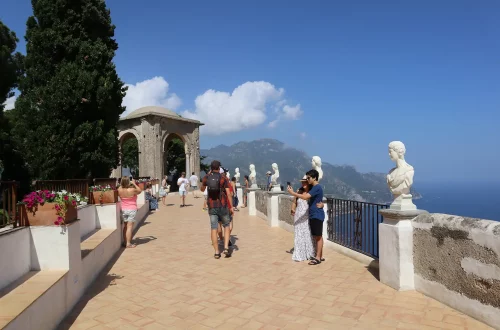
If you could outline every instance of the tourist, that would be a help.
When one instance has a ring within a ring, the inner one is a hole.
[[[224,229],[224,253],[226,257],[231,257],[231,252],[229,249],[230,227],[229,228],[230,220],[229,215],[233,213],[231,202],[227,197],[230,195],[230,186],[229,181],[226,176],[220,173],[220,162],[215,159],[211,164],[211,172],[202,179],[201,191],[208,189],[208,196],[207,200],[211,229],[211,239],[215,254],[214,255],[214,259],[220,259],[221,255],[218,244],[217,235],[218,227],[218,223],[220,220]]]
[[[128,248],[134,248],[137,246],[131,243],[132,237],[133,227],[135,222],[135,218],[137,211],[137,196],[143,191],[136,184],[134,179],[124,176],[121,180],[120,186],[118,189],[118,194],[120,198],[121,202],[121,216],[124,223],[123,232],[124,241],[124,245]]]
[[[193,192],[193,196],[196,198],[198,198],[196,195],[196,191],[198,191],[198,186],[199,180],[198,176],[195,175],[195,172],[192,172],[192,176],[189,179],[191,189],[189,189]]]
[[[177,184],[179,187],[179,193],[181,201],[181,203],[180,207],[185,207],[185,199],[187,194],[187,190],[189,185],[189,181],[186,178],[186,173],[182,171],[181,175],[182,176],[178,179]]]
[[[294,246],[292,260],[297,261],[301,261],[308,260],[315,256],[315,249],[309,225],[309,206],[307,201],[299,198],[295,197],[292,204],[291,214],[294,218]],[[301,181],[300,180],[302,186],[297,191],[298,194],[308,193],[312,187],[308,183],[305,175]]]
[[[318,170],[311,170],[306,173],[307,183],[313,187],[307,193],[299,194],[293,191],[292,187],[288,186],[288,191],[291,195],[300,199],[308,201],[309,207],[309,224],[313,238],[316,244],[316,256],[311,259],[309,265],[319,265],[324,259],[322,258],[323,242],[323,224],[325,217],[324,209],[318,207],[318,205],[323,199],[323,190],[318,181],[319,175]]]
[[[146,189],[145,192],[145,200],[148,201],[149,201],[149,210],[152,211],[156,211],[158,208],[158,202],[157,198],[153,196],[151,183],[147,183]]]
[[[229,202],[229,200],[233,201],[234,199],[235,192],[231,181],[229,186],[230,190],[230,194],[226,196],[228,208],[229,208],[232,203]],[[230,213],[230,218],[229,231],[230,233],[228,246],[230,247],[233,245],[231,239],[231,235],[233,227],[233,213]],[[218,235],[221,242],[223,242],[224,241],[222,229],[222,225],[221,221],[219,221],[218,230]],[[221,174],[224,175],[226,174],[228,170],[224,168],[221,168]],[[232,208],[234,212],[234,210],[236,209]]]
[[[272,173],[271,171],[267,171],[266,175],[267,177],[267,191],[271,191],[272,185]]]
[[[161,201],[165,207],[166,203],[167,189],[168,182],[167,184],[167,178],[166,174],[163,180],[162,179],[161,185],[159,191],[159,201]]]
[[[233,189],[234,193],[233,194],[232,204],[235,212],[240,210],[237,208],[239,202],[237,192],[238,192],[236,182],[236,177],[233,177],[231,181],[231,185]]]
[[[248,194],[247,190],[250,188],[249,177],[248,175],[245,175],[244,178],[243,198],[243,204],[242,208],[248,207],[247,206],[247,194]]]

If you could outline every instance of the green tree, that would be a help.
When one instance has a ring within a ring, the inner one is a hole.
[[[122,166],[130,169],[131,172],[134,177],[139,177],[139,168],[138,145],[138,141],[134,138],[130,138],[123,142],[122,147]]]
[[[32,173],[36,179],[53,179],[95,177],[107,177],[119,161],[116,125],[124,109],[121,104],[126,91],[123,83],[117,75],[113,59],[118,46],[114,38],[114,26],[111,22],[110,13],[103,0],[32,0],[33,14],[27,21],[26,45],[27,53],[24,66],[25,75],[18,85],[21,93],[14,110],[15,122],[13,132],[16,138],[22,142],[22,148]]]
[[[204,160],[208,157],[206,156],[200,156],[200,171],[207,173],[210,171],[210,164],[208,164],[204,163]]]
[[[165,165],[164,172],[167,176],[174,171],[179,174],[186,171],[186,159],[184,145],[181,139],[175,138],[168,143],[166,151],[164,154],[164,167]]]
[[[0,162],[2,180],[18,180],[23,183],[21,193],[25,193],[29,188],[29,178],[23,157],[10,133],[11,129],[11,125],[4,111],[4,104],[6,100],[14,95],[13,90],[17,85],[18,79],[21,73],[22,59],[22,55],[15,51],[18,40],[14,32],[10,31],[0,20],[0,116]]]

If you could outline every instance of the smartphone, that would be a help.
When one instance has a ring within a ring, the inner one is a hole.
[[[290,187],[291,187],[291,183],[289,182],[287,182],[287,186]]]

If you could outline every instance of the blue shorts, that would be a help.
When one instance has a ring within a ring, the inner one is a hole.
[[[210,208],[208,212],[209,213],[211,229],[213,229],[214,230],[218,228],[218,222],[220,221],[223,227],[227,227],[230,223],[230,217],[229,210],[225,207],[221,208]]]
[[[179,195],[182,196],[186,196],[187,195],[187,191],[185,190],[179,190]]]

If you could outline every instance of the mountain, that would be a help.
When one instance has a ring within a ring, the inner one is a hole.
[[[204,163],[208,164],[215,159],[219,160],[224,168],[228,168],[232,176],[236,167],[240,167],[241,183],[244,175],[249,175],[249,164],[255,164],[258,184],[266,184],[266,171],[272,171],[271,164],[278,163],[280,174],[279,181],[284,187],[289,180],[294,188],[299,188],[299,181],[311,167],[312,156],[304,152],[288,146],[279,141],[271,139],[261,139],[256,141],[246,142],[240,142],[231,146],[220,145],[211,149],[200,151],[201,155],[206,156]],[[392,197],[386,183],[386,174],[378,173],[360,173],[352,166],[330,164],[323,161],[322,168],[324,173],[321,182],[324,188],[325,193],[337,198],[378,203],[387,203],[392,201]],[[419,198],[418,192],[413,197]]]

